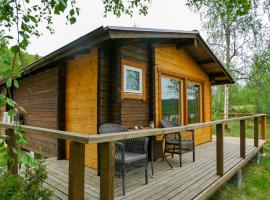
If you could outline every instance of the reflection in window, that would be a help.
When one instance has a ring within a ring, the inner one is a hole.
[[[194,83],[188,83],[187,87],[187,91],[188,109],[188,122],[191,123],[199,123],[200,121],[200,87],[198,84]]]
[[[162,120],[167,120],[174,121],[178,123],[180,123],[180,98],[179,94],[180,86],[180,81],[178,80],[173,79],[165,77],[161,77],[161,82],[162,108]]]
[[[124,90],[125,92],[136,93],[142,93],[142,69],[137,68],[133,67],[132,67],[125,65],[124,68]]]

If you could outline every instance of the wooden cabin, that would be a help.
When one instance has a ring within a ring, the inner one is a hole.
[[[150,122],[154,122],[155,126],[159,128],[161,119],[173,120],[183,125],[201,122],[211,121],[211,86],[213,85],[233,83],[233,79],[227,72],[197,31],[185,31],[116,27],[101,27],[93,31],[44,57],[23,69],[23,75],[20,81],[20,89],[13,89],[13,99],[27,111],[22,122],[27,125],[91,134],[98,134],[98,129],[101,124],[109,122],[116,123],[131,129],[137,126],[149,127]],[[28,133],[30,140],[27,149],[38,153],[46,157],[57,157],[61,159],[69,158],[69,142],[59,139],[54,139],[43,136],[32,135]],[[98,168],[98,145],[89,143],[86,147],[86,165],[93,168]],[[210,128],[195,129],[195,141],[198,145],[212,140],[212,134]],[[158,152],[162,147],[161,136],[156,138],[154,151]]]

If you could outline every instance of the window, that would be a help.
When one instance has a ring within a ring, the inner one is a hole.
[[[127,60],[122,60],[122,98],[125,99],[125,98],[132,99],[140,99],[145,100],[146,98],[146,94],[145,96],[146,91],[145,86],[146,88],[145,77],[145,73],[146,67],[144,64],[131,61]]]
[[[137,68],[126,65],[124,65],[124,92],[140,94],[142,94],[142,69]]]
[[[187,92],[188,110],[188,123],[199,123],[200,121],[200,84],[192,82],[188,82],[187,87]]]
[[[180,124],[181,124],[181,97],[180,93],[181,87],[181,82],[180,80],[163,76],[165,77],[161,77],[161,97],[162,103],[161,108],[162,106],[162,120],[168,120],[176,122]]]

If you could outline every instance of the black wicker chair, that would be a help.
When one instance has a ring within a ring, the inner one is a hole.
[[[164,135],[163,139],[165,140],[165,146],[164,150],[163,159],[164,160],[169,164],[172,169],[173,167],[171,164],[167,159],[165,153],[170,153],[173,159],[174,155],[175,154],[179,154],[180,160],[180,168],[182,165],[182,154],[189,152],[193,152],[193,162],[195,162],[195,151],[194,134],[194,130],[186,130],[186,131],[175,133]],[[181,126],[177,123],[172,121],[166,120],[162,120],[161,124],[163,128],[174,127]]]
[[[148,183],[148,138],[137,138],[135,139],[130,139],[116,142],[115,155],[115,174],[120,177],[122,177],[122,185],[123,195],[125,195],[126,191],[125,183],[126,177],[126,176],[138,171],[143,170],[145,170],[145,181],[147,185]],[[112,133],[119,132],[124,132],[128,131],[127,129],[119,125],[110,123],[106,123],[106,124],[101,125],[99,129],[100,134]]]

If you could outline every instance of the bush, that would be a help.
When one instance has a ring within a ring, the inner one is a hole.
[[[44,162],[45,161],[37,161],[39,162],[35,165],[30,167],[31,166],[29,166],[25,168],[23,173],[19,175],[15,176],[4,170],[1,171],[3,171],[0,175],[0,199],[11,200],[22,200],[26,199],[29,200],[48,200],[52,198],[52,192],[50,189],[46,188],[43,187],[43,184],[47,177],[47,173],[46,166]]]

